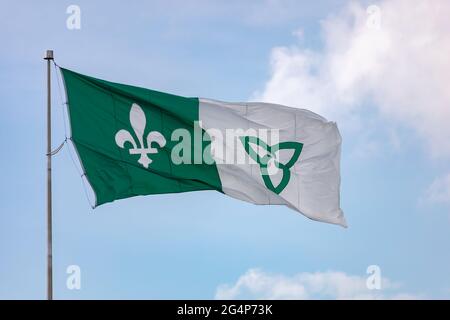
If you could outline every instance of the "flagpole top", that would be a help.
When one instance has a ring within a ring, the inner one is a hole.
[[[48,50],[47,49],[46,54],[44,58],[46,60],[53,60],[53,50]]]

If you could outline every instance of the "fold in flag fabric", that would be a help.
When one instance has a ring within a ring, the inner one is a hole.
[[[346,226],[345,218],[340,207],[340,160],[341,138],[337,125],[310,111],[265,103],[231,103],[199,98],[188,98],[123,84],[98,79],[61,68],[65,86],[72,140],[87,179],[95,194],[95,206],[132,196],[207,190],[216,190],[234,198],[261,205],[284,205],[301,213],[311,219]]]

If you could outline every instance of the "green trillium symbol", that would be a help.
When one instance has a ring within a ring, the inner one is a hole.
[[[240,139],[246,151],[253,160],[257,162],[260,168],[263,180],[267,188],[277,194],[280,194],[288,184],[291,176],[290,168],[296,163],[301,153],[303,147],[302,143],[290,141],[280,143],[273,145],[269,145],[260,138],[253,136],[241,136]],[[281,163],[277,157],[277,151],[281,150],[293,150],[293,153],[290,159],[287,163]],[[282,170],[282,176],[281,180],[277,186],[274,185],[270,177],[274,169],[278,169]]]

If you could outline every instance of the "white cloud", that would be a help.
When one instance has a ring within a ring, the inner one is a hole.
[[[450,91],[448,87],[450,80],[450,19],[450,1],[444,0],[427,1],[392,0],[380,2],[374,7],[366,8],[357,3],[350,3],[342,13],[329,17],[321,23],[324,45],[322,49],[312,50],[297,45],[274,48],[271,55],[272,74],[262,91],[254,94],[254,99],[274,102],[311,109],[329,118],[339,120],[341,126],[354,125],[352,119],[356,118],[367,101],[372,101],[380,115],[387,120],[385,124],[394,123],[408,126],[416,131],[426,144],[426,149],[434,156],[450,157]]]
[[[432,203],[439,203],[450,204],[450,174],[446,175],[435,179],[428,188],[426,192],[425,199]]]
[[[389,279],[383,278],[381,290],[369,290],[366,285],[366,277],[348,275],[342,272],[328,271],[330,272],[300,273],[292,276],[288,276],[280,274],[269,274],[257,269],[250,269],[244,274],[233,284],[229,284],[221,285],[216,289],[215,299],[413,299],[418,297],[410,294],[398,292],[399,285],[392,282]]]

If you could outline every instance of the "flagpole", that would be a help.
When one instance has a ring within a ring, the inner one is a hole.
[[[53,60],[53,50],[47,50],[44,59],[47,60],[47,300],[53,300],[53,288],[52,265],[52,192],[51,169],[51,123],[51,63]]]

